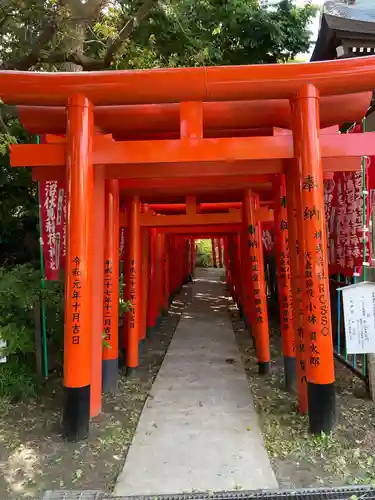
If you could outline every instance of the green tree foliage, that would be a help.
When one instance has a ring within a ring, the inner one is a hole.
[[[0,53],[3,69],[29,70],[34,68],[59,70],[61,64],[71,63],[85,70],[98,70],[110,68],[143,68],[159,66],[168,66],[240,64],[252,64],[274,62],[283,62],[308,49],[310,36],[308,26],[315,9],[309,4],[302,8],[297,8],[293,0],[281,0],[276,10],[267,10],[260,8],[258,0],[63,0],[0,0],[0,22],[1,34]]]
[[[4,112],[0,121],[0,238],[0,263],[7,265],[17,263],[36,262],[38,257],[37,218],[38,213],[36,184],[32,180],[31,169],[25,168],[12,169],[9,165],[9,144],[29,142],[30,140],[18,120]]]

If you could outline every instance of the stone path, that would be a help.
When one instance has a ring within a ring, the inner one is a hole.
[[[172,494],[182,492],[277,488],[277,482],[264,447],[257,418],[245,373],[227,311],[228,300],[224,286],[219,280],[222,270],[208,269],[195,272],[197,278],[192,288],[192,301],[185,310],[143,411],[122,472],[119,477],[114,492],[115,496]]]

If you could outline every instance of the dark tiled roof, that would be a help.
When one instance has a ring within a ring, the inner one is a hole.
[[[355,4],[351,5],[343,2],[335,1],[330,0],[330,1],[325,2],[323,9],[324,14],[335,16],[352,20],[362,21],[371,23],[375,21],[375,1],[366,1],[364,0],[355,2]],[[373,5],[369,6],[371,2]]]

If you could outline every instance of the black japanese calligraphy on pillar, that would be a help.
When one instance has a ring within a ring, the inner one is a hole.
[[[132,260],[131,263],[129,271],[130,282],[129,283],[129,298],[131,302],[131,309],[129,312],[130,317],[129,326],[130,330],[135,328],[136,301],[136,283],[135,279],[136,275],[136,265],[135,260]]]
[[[305,206],[304,211],[304,220],[309,223],[307,235],[305,258],[305,281],[307,305],[307,320],[309,327],[309,339],[306,340],[309,346],[308,360],[310,368],[315,368],[320,365],[320,353],[317,344],[317,333],[322,331],[322,322],[325,322],[325,334],[328,335],[328,310],[325,301],[325,286],[324,284],[325,276],[323,256],[323,245],[321,225],[325,221],[321,221],[321,214],[312,202],[311,206]],[[318,184],[313,176],[309,175],[304,180],[302,187],[304,191],[311,193],[311,200],[313,203],[314,197],[314,191],[318,188]],[[315,285],[318,281],[318,287]]]
[[[81,272],[80,267],[81,261],[77,255],[73,260],[72,273],[72,285],[73,283],[72,292],[72,344],[76,345],[80,345],[80,337],[81,325],[80,321],[81,309]]]
[[[110,343],[112,334],[112,303],[113,281],[112,270],[113,266],[111,260],[106,260],[104,270],[104,340]]]
[[[264,304],[262,304],[261,296],[260,283],[260,264],[264,263],[259,263],[258,250],[258,236],[257,232],[258,228],[254,225],[250,225],[248,229],[248,245],[250,252],[250,266],[251,272],[252,288],[254,296],[255,316],[256,324],[260,324],[264,323],[264,312],[263,310]]]

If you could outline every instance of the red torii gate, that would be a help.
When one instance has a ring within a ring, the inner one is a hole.
[[[254,176],[269,176],[259,184],[276,182],[276,186],[266,187],[266,200],[275,198],[278,226],[279,270],[284,269],[282,280],[292,296],[294,315],[288,297],[282,308],[287,311],[287,329],[283,330],[286,377],[291,377],[294,354],[289,348],[295,341],[300,412],[308,412],[311,432],[330,431],[334,414],[334,377],[323,195],[323,172],[358,169],[361,155],[375,155],[374,141],[371,134],[342,135],[322,130],[344,121],[360,119],[366,110],[375,81],[375,57],[327,62],[326,63],[81,73],[42,73],[0,72],[0,96],[7,105],[19,105],[20,117],[31,132],[65,135],[66,139],[52,138],[47,144],[11,146],[12,166],[32,166],[35,180],[66,178],[68,191],[68,240],[66,266],[64,379],[65,399],[63,414],[64,433],[70,440],[87,436],[90,416],[100,413],[102,382],[102,330],[107,320],[107,329],[116,336],[116,312],[118,240],[110,231],[119,227],[119,193],[128,197],[127,296],[132,302],[132,312],[127,317],[127,371],[137,367],[141,324],[142,299],[148,295],[142,287],[141,228],[141,203],[165,203],[174,196],[212,196],[211,202],[242,202],[240,231],[225,233],[225,257],[233,292],[251,324],[256,346],[260,373],[267,373],[270,360],[260,228],[255,216],[261,201],[254,186]],[[161,292],[158,304],[149,301],[147,308],[150,325],[165,306],[166,293],[186,279],[188,271],[188,245],[195,230],[190,226],[185,238],[175,235],[166,240],[164,229],[148,226],[150,272],[147,281],[151,290]],[[164,258],[166,241],[176,257],[178,283],[162,272],[171,266]],[[210,235],[219,235],[223,226],[218,223],[209,230]],[[103,365],[114,364],[106,352]],[[276,128],[292,129],[292,134]],[[286,230],[290,244],[286,248]]]

